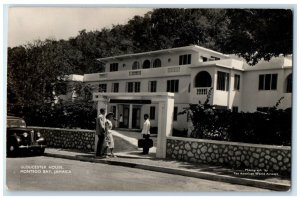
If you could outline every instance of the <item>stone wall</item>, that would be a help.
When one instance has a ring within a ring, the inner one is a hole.
[[[50,128],[38,127],[29,127],[32,128],[38,131],[45,137],[47,144],[48,147],[50,147],[68,149],[78,149],[84,151],[94,151],[95,135],[95,131],[78,129],[74,130],[70,129]]]
[[[187,138],[171,137],[167,137],[167,158],[199,163],[219,165],[226,165],[234,168],[251,169],[259,169],[266,170],[269,172],[286,172],[290,173],[291,167],[291,148],[287,146],[283,146],[263,145],[232,142],[217,141],[209,140]]]

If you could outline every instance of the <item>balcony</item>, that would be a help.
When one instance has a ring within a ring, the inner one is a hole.
[[[141,74],[141,70],[137,70],[133,71],[129,71],[129,76],[140,76]]]
[[[168,69],[168,73],[173,73],[180,72],[180,67],[169,67]]]
[[[148,69],[128,70],[124,71],[108,72],[103,73],[85,74],[84,77],[84,81],[92,81],[111,80],[132,79],[135,79],[139,77],[148,78],[166,77],[170,76],[185,75],[190,75],[190,68],[187,66],[170,66],[172,67],[168,67],[152,68]]]
[[[207,95],[210,88],[211,87],[203,87],[199,88],[195,88],[196,90],[196,94],[199,95]]]

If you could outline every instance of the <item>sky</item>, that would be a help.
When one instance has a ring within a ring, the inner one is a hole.
[[[86,29],[87,31],[100,30],[105,27],[107,28],[111,28],[113,24],[124,24],[135,15],[143,16],[147,12],[153,10],[150,8],[83,8],[73,7],[74,8],[61,7],[10,7],[8,13],[8,46],[12,47],[28,43],[38,39],[43,40],[49,38],[58,40],[61,39],[66,39],[77,36],[80,30]]]

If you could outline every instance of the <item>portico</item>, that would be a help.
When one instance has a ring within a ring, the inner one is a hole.
[[[159,92],[154,94],[152,93],[93,93],[93,100],[98,102],[97,105],[97,111],[99,115],[100,108],[105,108],[107,112],[109,110],[114,112],[117,117],[121,114],[124,116],[124,124],[126,124],[129,129],[134,128],[138,128],[143,122],[142,118],[145,111],[143,111],[144,105],[151,104],[158,104],[158,120],[157,124],[158,130],[157,141],[157,145],[156,158],[166,158],[166,137],[172,135],[173,109],[174,111],[174,93]],[[97,144],[97,137],[95,137],[95,144]],[[112,105],[112,108],[107,107]]]

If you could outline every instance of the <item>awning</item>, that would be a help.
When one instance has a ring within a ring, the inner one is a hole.
[[[151,104],[151,100],[135,100],[119,99],[110,99],[109,103],[110,102],[111,103],[115,103],[130,104]]]

